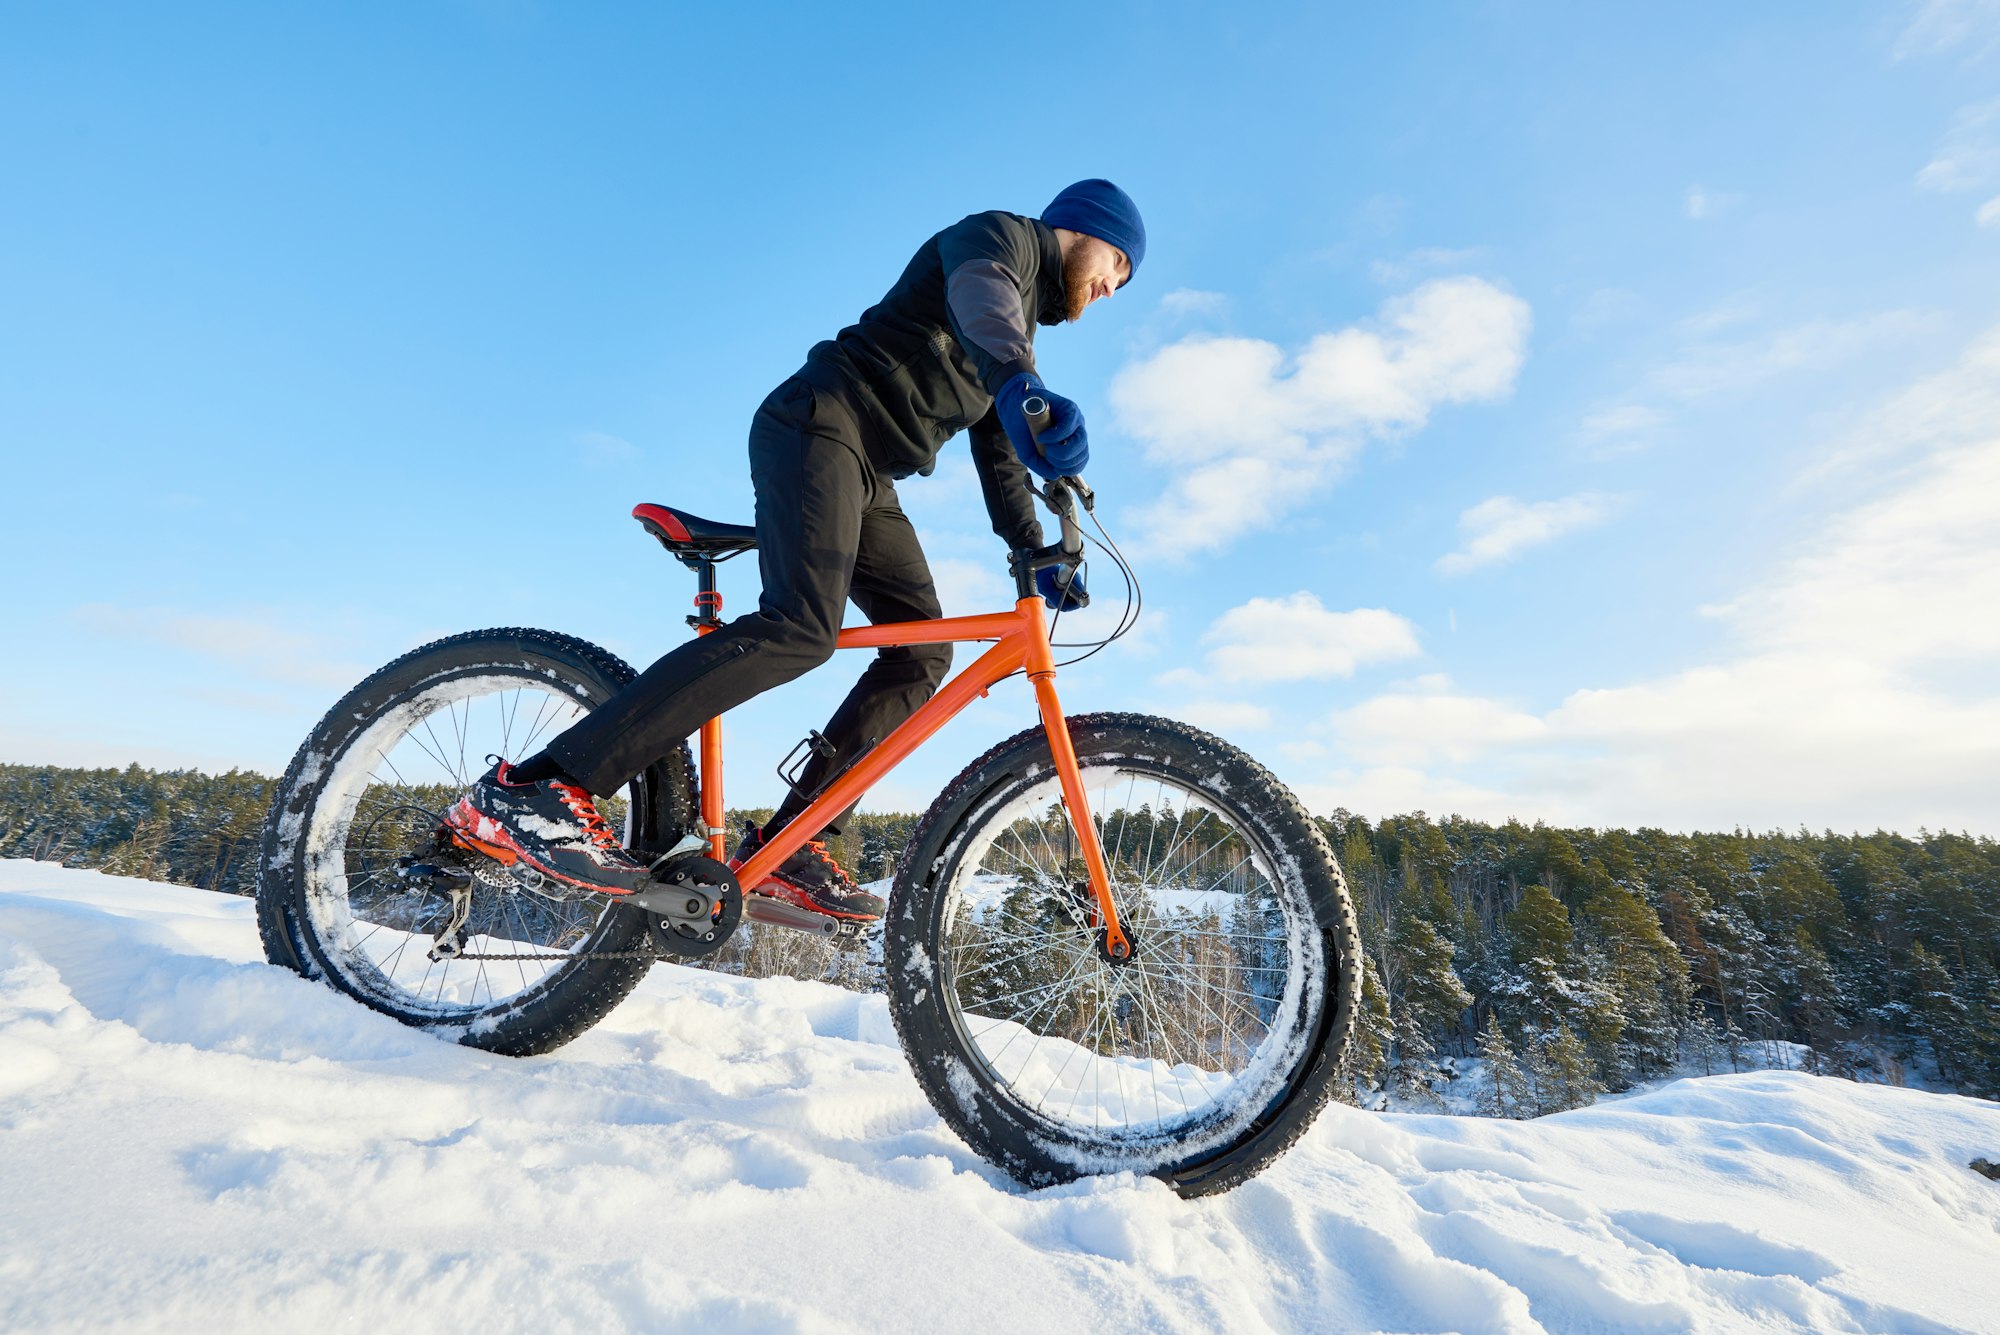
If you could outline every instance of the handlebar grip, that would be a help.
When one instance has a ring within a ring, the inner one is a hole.
[[[1039,445],[1041,433],[1049,427],[1051,414],[1049,405],[1046,399],[1039,395],[1030,395],[1022,402],[1022,411],[1032,436]]]

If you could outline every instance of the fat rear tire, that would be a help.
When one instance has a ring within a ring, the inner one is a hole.
[[[327,939],[308,903],[309,884],[315,875],[314,837],[345,839],[347,832],[326,817],[339,796],[328,789],[356,742],[419,701],[450,694],[458,683],[499,677],[566,694],[587,709],[602,705],[636,674],[621,658],[583,640],[543,630],[512,628],[464,633],[425,645],[384,666],[346,694],[314,728],[277,784],[262,833],[256,899],[259,930],[268,960],[340,990],[367,1006],[448,1040],[507,1055],[532,1055],[560,1047],[601,1019],[631,992],[653,963],[650,953],[632,958],[575,958],[556,966],[536,984],[475,1014],[446,1017],[360,985],[339,964],[339,943]],[[626,792],[630,813],[627,842],[644,851],[663,851],[695,824],[692,760],[683,744],[632,782]],[[579,951],[593,953],[649,950],[646,914],[630,906],[612,903],[596,921]]]

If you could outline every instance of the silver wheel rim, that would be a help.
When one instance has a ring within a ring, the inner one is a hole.
[[[1271,841],[1219,797],[1149,769],[1084,761],[1084,781],[1123,921],[1137,943],[1131,963],[1112,965],[1098,951],[1080,853],[1052,770],[978,814],[945,891],[939,961],[944,1003],[983,1082],[1050,1133],[1052,1151],[1117,1157],[1169,1145],[1181,1153],[1234,1139],[1284,1085],[1301,1052],[1301,1037],[1324,1003],[1322,948],[1300,878],[1280,876]]]
[[[327,773],[305,829],[305,909],[329,964],[349,985],[373,1000],[441,1022],[466,1021],[517,1004],[545,986],[601,933],[613,906],[599,897],[561,898],[535,886],[536,879],[478,859],[462,941],[466,954],[547,954],[547,960],[431,959],[434,935],[453,915],[449,896],[411,888],[392,871],[394,858],[415,849],[429,825],[486,770],[488,753],[519,760],[577,721],[590,707],[574,687],[522,670],[439,679],[384,712],[336,756],[319,758]],[[607,819],[624,820],[626,803],[621,799],[605,804]]]

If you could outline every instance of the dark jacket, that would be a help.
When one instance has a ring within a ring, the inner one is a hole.
[[[1014,374],[1034,370],[1034,326],[1061,322],[1064,300],[1061,254],[1053,230],[1037,220],[995,210],[969,216],[926,241],[884,298],[864,312],[857,322],[811,350],[800,376],[820,390],[842,396],[862,426],[863,443],[878,468],[896,478],[932,472],[940,446],[960,430],[971,428],[972,455],[996,532],[1013,548],[1040,546],[1042,538],[1027,477],[993,410],[994,395]]]

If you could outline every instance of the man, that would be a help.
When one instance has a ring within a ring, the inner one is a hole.
[[[1047,391],[1035,373],[1035,326],[1070,321],[1129,280],[1145,254],[1145,227],[1130,196],[1106,180],[1084,180],[1062,191],[1037,220],[999,211],[972,215],[927,240],[885,297],[835,337],[812,348],[804,367],[770,394],[753,417],[749,445],[762,590],[758,609],[671,651],[613,698],[521,764],[498,763],[447,815],[447,824],[470,840],[497,845],[558,880],[589,889],[628,894],[647,883],[649,868],[626,852],[596,809],[592,795],[611,795],[712,717],[827,661],[850,598],[873,623],[942,616],[930,571],[893,484],[933,470],[940,445],[969,426],[973,458],[995,531],[1015,551],[1044,542],[1025,470],[1050,478],[1080,473],[1089,457],[1083,415],[1072,401]],[[746,832],[739,860],[800,814],[824,782],[885,737],[934,693],[951,663],[949,644],[882,648],[824,729],[828,753],[816,754],[769,824]],[[878,919],[885,902],[859,889],[816,839],[787,860],[759,891],[843,919]],[[1052,608],[1080,605],[1081,587],[1058,590],[1054,570],[1042,570],[1037,584]],[[1050,420],[1038,439],[1025,420],[1022,403],[1036,394],[1049,403]]]

